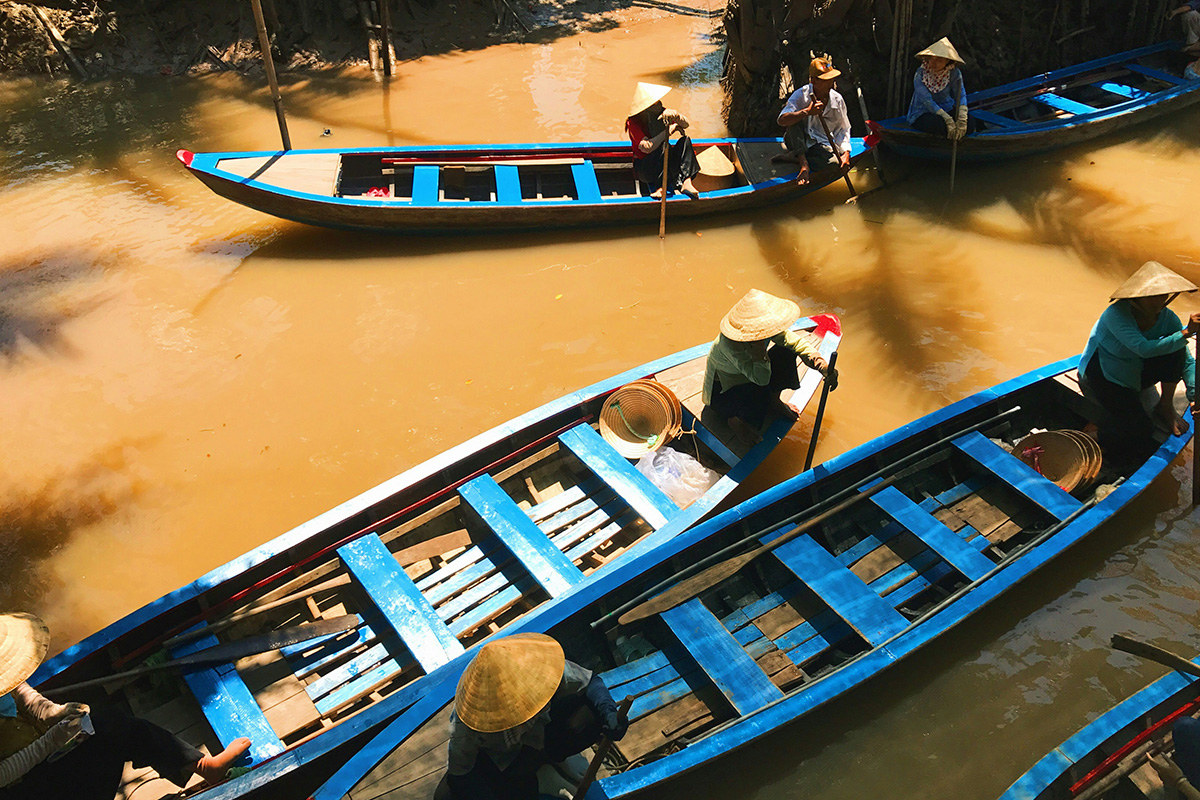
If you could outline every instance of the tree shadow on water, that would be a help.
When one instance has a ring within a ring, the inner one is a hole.
[[[98,307],[104,302],[103,296],[69,301],[55,296],[72,285],[88,278],[98,267],[82,254],[57,254],[32,264],[21,264],[7,267],[0,265],[0,362],[18,358],[23,348],[31,346],[41,351],[66,356],[75,356],[75,351],[62,335],[62,326]]]

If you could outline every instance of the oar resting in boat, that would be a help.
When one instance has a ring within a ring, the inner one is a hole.
[[[183,789],[195,774],[210,783],[220,783],[252,743],[246,738],[236,739],[218,755],[208,755],[151,722],[111,709],[93,712],[83,703],[58,704],[44,697],[26,683],[45,657],[50,635],[45,623],[31,613],[0,614],[0,797],[10,800],[69,797],[81,800],[110,800],[117,793],[126,762],[153,767],[159,775]]]
[[[439,800],[476,800],[480,798],[503,798],[507,800],[538,800],[539,774],[543,767],[557,765],[606,737],[610,741],[621,740],[629,726],[599,676],[567,659],[559,643],[543,633],[513,635],[484,645],[460,678],[449,720],[448,771],[434,795]]]

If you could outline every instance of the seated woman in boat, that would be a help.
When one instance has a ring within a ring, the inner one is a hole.
[[[696,200],[699,195],[691,180],[700,172],[691,140],[683,131],[690,126],[689,120],[677,111],[664,108],[661,99],[670,91],[670,87],[638,82],[625,129],[631,140],[633,152],[633,167],[639,180],[653,188],[652,197],[659,200],[662,196],[663,178],[663,152],[669,150],[669,173],[667,177],[667,194],[679,191]],[[672,128],[679,133],[679,138],[674,145],[668,144]]]
[[[819,57],[812,60],[809,68],[810,82],[791,94],[777,119],[778,124],[786,128],[784,140],[788,152],[773,157],[773,161],[794,161],[801,164],[797,182],[803,185],[809,181],[810,167],[818,170],[835,162],[843,171],[849,168],[850,154],[850,123],[844,98],[835,88],[835,80],[842,73],[833,67],[830,58]]]
[[[1195,400],[1194,360],[1186,344],[1186,337],[1200,330],[1200,313],[1191,314],[1186,328],[1167,306],[1179,293],[1197,291],[1196,285],[1157,262],[1148,261],[1112,294],[1110,304],[1093,327],[1080,362],[1081,384],[1106,412],[1100,423],[1098,440],[1107,457],[1121,465],[1139,464],[1152,454],[1157,446],[1152,437],[1155,422],[1144,410],[1139,398],[1142,390],[1159,384],[1161,396],[1153,414],[1177,436],[1187,431],[1187,422],[1176,413],[1173,403],[1175,391],[1180,381],[1184,381],[1189,402]]]
[[[538,800],[538,770],[558,763],[597,743],[602,733],[615,741],[624,736],[627,726],[600,677],[567,659],[559,642],[543,634],[516,634],[484,645],[466,669],[459,682],[451,715],[447,774],[434,796],[456,800]]]
[[[93,710],[81,703],[58,704],[49,700],[25,683],[45,657],[50,635],[44,623],[32,614],[14,613],[0,616],[0,800],[111,800],[117,794],[126,762],[153,767],[160,776],[183,788],[194,774],[213,784],[224,780],[233,762],[250,747],[250,739],[238,739],[217,756],[208,756],[158,726],[113,710]]]
[[[1180,16],[1184,32],[1185,40],[1185,49],[1192,50],[1200,47],[1200,0],[1189,0],[1183,4],[1171,10],[1168,14],[1168,20]]]
[[[837,386],[837,374],[808,340],[791,332],[789,328],[800,316],[799,306],[792,301],[753,288],[722,318],[720,332],[709,351],[702,393],[703,402],[731,421],[731,426],[750,438],[757,436],[769,412],[775,408],[798,418],[801,409],[781,403],[779,397],[781,390],[799,388],[798,359],[811,368],[819,370],[830,383],[831,390]]]
[[[1195,787],[1200,786],[1200,720],[1184,715],[1175,721],[1172,727],[1172,739],[1174,746],[1174,759],[1162,753],[1151,757],[1150,760],[1153,767],[1158,773],[1164,785],[1174,787],[1179,798],[1183,800],[1200,800],[1200,791]]]
[[[968,112],[965,85],[960,67],[964,62],[948,38],[944,37],[916,55],[922,62],[915,72],[913,97],[906,117],[912,127],[924,133],[959,140],[976,127]]]

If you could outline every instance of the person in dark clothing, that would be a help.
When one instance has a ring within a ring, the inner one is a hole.
[[[1086,394],[1100,404],[1105,413],[1099,424],[1098,439],[1106,458],[1122,468],[1140,465],[1158,447],[1153,438],[1155,420],[1141,407],[1141,391],[1159,385],[1161,398],[1153,413],[1167,430],[1177,436],[1187,431],[1187,422],[1176,413],[1173,403],[1177,386],[1184,381],[1188,402],[1195,401],[1194,359],[1186,344],[1186,338],[1200,330],[1200,314],[1191,314],[1186,328],[1167,306],[1179,293],[1197,291],[1196,285],[1157,262],[1147,262],[1111,295],[1111,303],[1094,325],[1080,361],[1081,384]]]
[[[686,117],[674,110],[664,108],[661,99],[670,91],[669,87],[639,82],[625,127],[632,144],[633,167],[638,179],[653,189],[651,197],[661,199],[663,182],[663,153],[669,150],[669,173],[667,177],[668,194],[681,191],[692,199],[697,199],[699,194],[691,180],[700,172],[692,142],[684,132],[690,124]],[[680,136],[674,145],[669,143],[672,126]]]
[[[561,647],[553,638],[540,634],[518,634],[486,644],[465,671],[459,683],[451,716],[447,773],[434,797],[456,800],[538,800],[538,769],[557,763],[597,743],[602,734],[619,741],[628,727],[600,677],[566,659]]]
[[[1200,791],[1195,787],[1200,786],[1200,721],[1190,716],[1185,716],[1178,719],[1172,726],[1172,737],[1175,749],[1173,759],[1164,755],[1151,756],[1151,763],[1165,785],[1174,787],[1182,800],[1200,800]]]
[[[58,704],[47,699],[25,682],[45,657],[50,635],[43,622],[31,614],[0,614],[0,800],[112,800],[118,791],[126,761],[138,767],[153,767],[160,776],[183,788],[195,773],[211,783],[221,782],[232,765],[251,745],[248,739],[238,739],[217,756],[208,756],[164,729],[114,710],[93,710],[81,703]]]

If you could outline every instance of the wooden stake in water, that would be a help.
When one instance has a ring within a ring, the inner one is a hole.
[[[1197,406],[1193,403],[1191,423],[1192,427],[1193,467],[1192,490],[1192,502],[1194,507],[1200,505],[1200,461],[1197,457],[1198,440],[1196,434],[1196,425],[1199,420]],[[1195,381],[1200,372],[1200,357],[1194,361],[1193,377],[1194,381],[1193,386],[1197,385]],[[1197,351],[1200,355],[1200,339],[1197,339]]]
[[[284,152],[292,149],[288,132],[282,98],[278,86],[269,37],[267,32],[262,8],[260,0],[251,0],[252,6],[266,73],[278,121]]]
[[[393,72],[390,20],[390,0],[379,0],[381,45],[383,50],[382,59],[384,75],[390,77]]]

